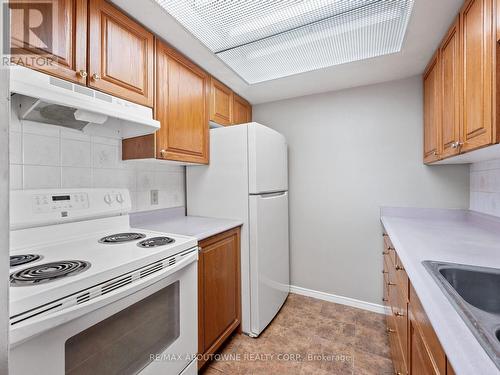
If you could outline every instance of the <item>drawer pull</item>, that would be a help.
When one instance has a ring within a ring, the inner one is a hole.
[[[396,285],[396,283],[390,282],[387,283],[388,286],[392,286]]]
[[[396,331],[394,329],[388,328],[386,330],[387,333],[395,333]]]
[[[397,311],[394,315],[398,317],[402,317],[405,315],[402,313],[398,312]]]

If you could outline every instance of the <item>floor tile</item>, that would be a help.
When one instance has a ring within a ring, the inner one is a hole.
[[[259,338],[253,338],[240,334],[234,334],[220,350],[217,359],[209,363],[202,373],[210,375],[263,375],[276,374],[299,375],[388,375],[393,373],[385,327],[385,316],[347,306],[332,303],[294,294],[290,294],[285,304],[275,318]]]
[[[357,325],[356,330],[354,345],[356,348],[364,351],[370,353],[385,357],[390,357],[390,352],[388,338],[384,332],[380,330],[372,329]]]
[[[357,375],[393,375],[394,373],[392,362],[392,360],[388,358],[365,352],[361,350],[355,350],[354,355],[354,373]]]

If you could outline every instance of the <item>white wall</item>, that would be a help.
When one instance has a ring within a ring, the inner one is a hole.
[[[500,159],[473,163],[470,168],[470,209],[495,216],[500,216]]]
[[[469,166],[442,166],[428,167],[422,164],[422,85],[420,76],[408,79],[341,91],[258,105],[254,107],[254,120],[272,127],[286,136],[289,147],[291,275],[292,285],[381,304],[382,286],[382,245],[379,206],[451,207],[467,208],[469,196]]]
[[[133,211],[138,211],[183,206],[185,201],[184,177],[185,173],[184,167],[158,162],[122,162],[121,157],[121,141],[118,135],[90,136],[78,131],[62,127],[27,121],[19,121],[15,109],[15,99],[13,105],[10,126],[10,189],[78,188],[103,187],[128,188],[131,193]],[[150,189],[159,189],[159,205],[150,205]]]

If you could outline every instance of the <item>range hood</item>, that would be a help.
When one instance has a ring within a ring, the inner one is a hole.
[[[153,113],[151,108],[136,104],[86,87],[53,77],[43,73],[27,68],[18,66],[10,68],[10,88],[11,94],[20,96],[19,100],[18,115],[21,119],[62,126],[90,133],[104,128],[118,132],[122,138],[129,138],[153,133],[160,128],[160,123],[153,119]]]

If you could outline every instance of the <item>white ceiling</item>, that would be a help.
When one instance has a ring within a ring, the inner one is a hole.
[[[464,0],[416,0],[402,49],[399,53],[322,69],[252,85],[246,83],[207,48],[168,14],[153,0],[111,0],[118,6],[131,15],[207,71],[254,104],[267,102],[306,95],[383,82],[421,74],[430,58],[458,12]]]

